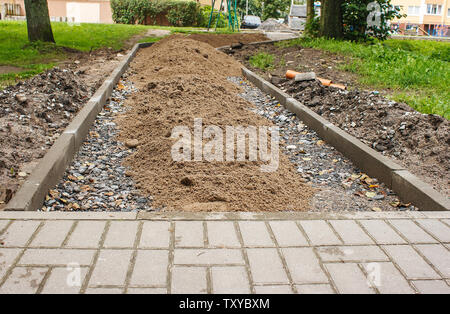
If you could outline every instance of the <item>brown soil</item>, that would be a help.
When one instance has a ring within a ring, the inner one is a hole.
[[[269,40],[264,34],[260,33],[247,33],[225,34],[200,34],[191,34],[188,36],[190,39],[200,41],[208,44],[214,47],[218,47],[227,46],[238,43],[247,44],[247,43],[265,41]]]
[[[2,209],[45,154],[59,135],[69,123],[78,111],[117,65],[126,53],[125,51],[119,52],[106,49],[90,53],[71,52],[66,60],[53,69],[0,91],[0,210]]]
[[[444,118],[434,115],[421,114],[405,104],[393,102],[380,95],[369,91],[358,90],[357,75],[338,70],[335,66],[346,61],[346,58],[317,50],[307,48],[301,49],[297,47],[285,48],[279,48],[271,44],[254,47],[244,47],[234,51],[233,55],[248,67],[257,72],[331,122],[361,140],[366,144],[399,163],[443,194],[450,196],[450,122]],[[316,72],[317,76],[327,78],[339,83],[347,85],[351,90],[346,92],[333,88],[325,87],[316,81],[304,82],[296,82],[284,80],[284,75],[287,69]],[[287,64],[276,63],[276,69],[265,73],[258,69],[252,68],[247,59],[260,51],[268,52],[276,55],[278,62],[283,56]]]
[[[153,197],[153,207],[171,210],[200,211],[265,211],[288,210],[308,210],[314,191],[310,186],[303,184],[300,177],[285,155],[281,154],[278,170],[274,172],[262,172],[260,168],[263,162],[208,162],[204,161],[174,162],[171,156],[171,149],[176,140],[171,138],[171,132],[175,126],[186,126],[193,132],[194,118],[203,118],[203,125],[217,125],[224,131],[226,126],[254,126],[273,125],[265,119],[248,110],[252,105],[237,95],[241,91],[236,85],[226,80],[228,76],[241,76],[239,63],[222,53],[218,52],[209,45],[179,35],[165,38],[151,47],[140,51],[131,65],[131,79],[140,90],[127,101],[128,111],[117,120],[120,131],[120,139],[124,142],[135,138],[139,143],[136,153],[127,159],[126,165],[131,168],[130,174],[142,191]]]
[[[249,58],[257,53],[264,52],[275,55],[275,67],[272,71],[264,72],[258,69],[253,69],[267,79],[270,80],[272,76],[279,77],[284,77],[287,70],[293,70],[301,72],[315,72],[317,76],[329,79],[336,83],[348,84],[355,85],[357,81],[356,75],[338,70],[338,66],[348,61],[348,58],[323,51],[310,48],[290,47],[285,48],[277,47],[270,43],[260,45],[244,46],[240,49],[234,49],[227,52],[243,63],[247,68],[251,69],[252,67],[249,62]]]
[[[0,65],[0,74],[15,73],[22,71],[23,69],[19,67],[4,65]]]

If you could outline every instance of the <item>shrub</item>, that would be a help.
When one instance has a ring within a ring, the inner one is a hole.
[[[113,19],[115,23],[130,24],[144,24],[148,16],[154,20],[158,15],[165,14],[169,22],[173,26],[198,26],[201,18],[200,6],[197,2],[193,1],[161,0],[111,0],[111,6],[113,14]]]
[[[198,26],[203,27],[207,27],[209,22],[211,11],[211,6],[205,6],[201,7],[200,12],[201,17],[199,18],[199,22]],[[221,12],[220,14],[221,14],[218,25],[216,26],[219,28],[223,28],[227,27],[227,22],[228,18],[225,14],[225,13]],[[216,11],[213,15],[212,20],[210,26],[212,28],[214,28],[216,24],[218,15],[216,9]]]

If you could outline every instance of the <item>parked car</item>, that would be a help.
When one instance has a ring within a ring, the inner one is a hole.
[[[261,24],[261,20],[259,16],[246,15],[243,19],[241,24],[241,28],[254,29],[260,26]]]

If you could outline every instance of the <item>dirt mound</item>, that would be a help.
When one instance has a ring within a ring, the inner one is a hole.
[[[214,47],[219,47],[226,46],[237,43],[247,44],[248,43],[265,41],[269,40],[264,34],[260,33],[238,33],[234,34],[191,34],[187,37],[190,39],[195,40],[206,43]]]
[[[280,23],[276,20],[272,18],[269,18],[261,24],[258,28],[260,30],[268,31],[273,32],[292,32],[292,31],[287,25],[283,24]]]
[[[323,86],[318,81],[300,82],[282,80],[278,85],[285,89],[286,91],[334,124],[363,141],[363,142],[381,153],[399,161],[412,172],[421,177],[442,193],[448,196],[450,195],[449,181],[450,177],[450,121],[436,115],[428,115],[417,112],[407,105],[391,101],[381,96],[376,92],[354,90],[348,91]]]
[[[305,210],[309,209],[314,190],[303,183],[286,156],[281,154],[278,170],[274,172],[261,172],[262,161],[225,162],[215,161],[173,161],[171,154],[171,149],[177,140],[170,137],[175,126],[186,126],[192,133],[194,128],[194,118],[202,118],[203,126],[214,125],[225,131],[225,126],[272,126],[270,122],[249,111],[251,104],[238,96],[240,90],[236,85],[226,80],[228,76],[241,76],[239,63],[214,49],[209,45],[180,36],[172,36],[162,40],[151,47],[140,51],[131,65],[132,79],[140,90],[127,101],[128,111],[117,120],[122,142],[135,138],[139,144],[136,153],[129,157],[126,163],[131,169],[130,174],[143,192],[153,196],[153,207],[171,210],[202,211],[214,211],[237,210],[248,211]]]
[[[63,70],[58,67],[0,91],[0,180],[3,189],[9,190],[8,194],[14,192],[18,187],[20,183],[31,171],[36,164],[36,160],[43,157],[46,151],[52,144],[63,128],[67,126],[71,119],[92,92],[80,82],[79,75],[70,70]]]
[[[60,63],[57,67],[29,79],[8,87],[0,91],[0,210],[32,171],[37,164],[78,111],[101,84],[105,76],[111,72],[125,53],[119,54],[111,49],[103,49],[89,53],[79,52],[67,52],[67,59]]]

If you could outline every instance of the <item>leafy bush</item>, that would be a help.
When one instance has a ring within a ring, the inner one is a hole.
[[[211,11],[211,6],[202,6],[200,10],[201,18],[199,18],[199,22],[198,26],[203,27],[207,27],[209,22]],[[227,26],[227,22],[228,18],[226,14],[223,12],[220,13],[220,18],[217,27],[220,28],[226,28]],[[212,28],[214,28],[216,24],[218,15],[216,10],[215,9],[210,26]]]
[[[318,37],[320,32],[320,16],[317,16],[312,19],[305,24],[305,35],[308,37]]]
[[[129,24],[144,24],[148,16],[149,17],[154,20],[159,15],[164,14],[172,26],[197,26],[201,21],[200,5],[194,1],[161,0],[111,0],[111,6],[113,14],[113,19],[116,23]]]
[[[199,19],[200,15],[200,5],[193,1],[172,1],[172,5],[168,9],[167,16],[169,23],[173,26],[191,26],[196,25]]]

